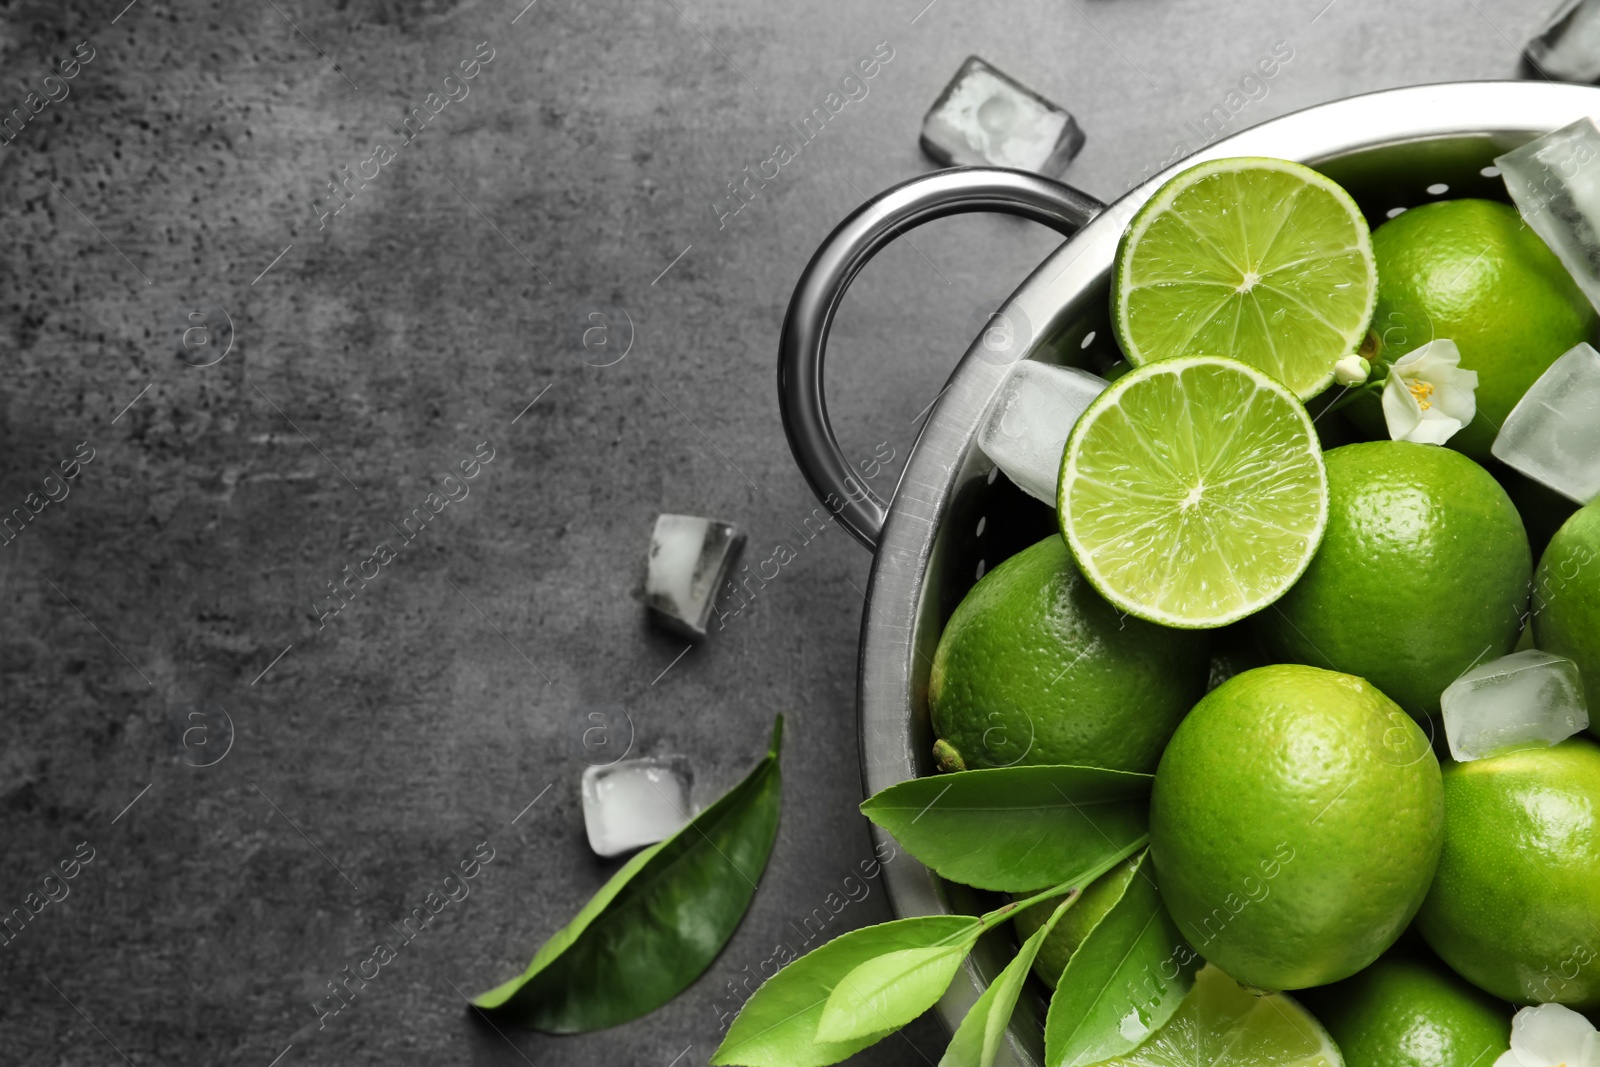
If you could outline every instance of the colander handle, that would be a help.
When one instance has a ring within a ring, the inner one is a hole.
[[[800,277],[788,309],[781,336],[778,366],[779,401],[785,432],[797,463],[817,497],[834,512],[839,522],[869,550],[874,550],[887,515],[887,504],[855,472],[841,450],[828,418],[823,379],[826,342],[838,304],[856,275],[877,252],[902,233],[934,219],[969,212],[995,212],[1020,216],[1044,224],[1069,237],[1105,207],[1100,201],[1064,184],[1020,171],[971,167],[945,170],[907,180],[869,200],[839,224],[818,249]]]

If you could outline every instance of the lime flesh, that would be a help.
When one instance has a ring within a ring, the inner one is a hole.
[[[1359,207],[1341,187],[1309,168],[1280,159],[1234,158],[1206,162],[1182,172],[1161,188],[1133,218],[1117,253],[1112,298],[1116,334],[1130,362],[1138,366],[1157,360],[1204,354],[1229,355],[1274,376],[1304,400],[1316,395],[1332,382],[1336,360],[1354,351],[1365,336],[1376,303],[1377,277],[1371,237]]]
[[[1134,616],[1180,629],[1220,627],[1258,611],[1284,594],[1308,566],[1320,542],[1327,519],[1327,481],[1317,436],[1303,405],[1275,379],[1238,361],[1211,357],[1187,357],[1148,364],[1119,379],[1098,396],[1077,423],[1066,445],[1058,488],[1058,518],[1064,536],[1084,575],[1106,599]]]
[[[1283,994],[1260,996],[1253,994],[1210,964],[1197,974],[1194,986],[1171,1019],[1131,1053],[1104,1062],[1100,1067],[1344,1067],[1340,1052],[1321,1025],[1294,1000]]]

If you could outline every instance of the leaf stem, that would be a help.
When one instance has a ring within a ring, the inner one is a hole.
[[[960,936],[974,941],[984,933],[1010,918],[1015,913],[1040,902],[1070,894],[1071,899],[1063,904],[1075,903],[1083,889],[1134,854],[1148,845],[1148,833],[1139,836],[1122,851],[1079,877],[1042,891],[1020,901],[1012,901],[982,916],[978,925],[968,933]]]

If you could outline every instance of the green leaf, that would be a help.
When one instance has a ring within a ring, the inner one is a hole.
[[[766,981],[744,1006],[709,1063],[747,1067],[821,1067],[841,1061],[893,1031],[894,1024],[847,1040],[829,1042],[816,1040],[824,1009],[838,984],[861,964],[903,950],[970,944],[985,928],[984,920],[973,916],[938,915],[908,918],[848,932],[792,962]]]
[[[818,1039],[823,1014],[841,983],[871,962],[910,950],[958,949],[962,958],[979,936],[1027,907],[1065,894],[1075,898],[1081,889],[1147,843],[1143,835],[1121,853],[1075,872],[1067,882],[1004,905],[980,917],[941,915],[910,918],[847,933],[791,963],[766,982],[746,1004],[710,1062],[717,1065],[741,1065],[745,1067],[818,1067],[839,1062],[892,1032],[900,1023],[838,1041]],[[873,967],[865,973],[868,978],[886,973]],[[924,962],[940,953],[932,952],[917,958]],[[904,967],[890,967],[889,972],[905,973]],[[913,957],[900,955],[901,963]],[[955,973],[952,967],[944,983]]]
[[[1060,918],[1080,897],[1075,891],[1060,903],[1050,917],[1022,946],[1018,953],[981,995],[962,1021],[937,1067],[992,1067],[1022,989],[1040,948]]]
[[[1041,765],[965,771],[911,780],[892,786],[865,801],[860,808],[872,821],[895,836],[912,855],[946,879],[983,889],[1020,893],[1069,880],[1086,867],[1118,853],[1127,854],[1132,843],[1146,832],[1150,775],[1085,767]]]
[[[906,1025],[939,1000],[973,945],[969,942],[891,952],[859,965],[841,980],[830,995],[820,1019],[815,1040],[819,1042],[842,1042]]]
[[[1141,857],[1122,896],[1091,931],[1070,958],[1053,995],[1046,1020],[1046,1063],[1051,1067],[1080,1067],[1127,1053],[1170,1018],[1189,989],[1201,961],[1184,940],[1163,905],[1146,851]]]
[[[647,1013],[676,996],[706,969],[733,933],[745,913],[768,860],[776,834],[781,788],[778,757],[782,736],[782,716],[776,718],[769,751],[747,777],[670,838],[637,854],[616,873],[575,918],[537,951],[524,974],[472,999],[473,1005],[521,1026],[553,1033],[581,1032],[616,1025]]]

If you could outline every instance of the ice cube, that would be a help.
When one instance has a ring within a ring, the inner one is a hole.
[[[1581,343],[1556,360],[1527,391],[1507,417],[1491,447],[1492,454],[1510,467],[1583,505],[1600,495],[1600,354],[1587,343]]]
[[[1600,82],[1600,0],[1565,0],[1546,23],[1524,47],[1523,54],[1534,70],[1548,78],[1584,83]]]
[[[1557,255],[1593,304],[1600,308],[1600,130],[1591,119],[1585,118],[1545,135],[1495,159],[1510,194],[1526,222]]]
[[[1019,169],[1046,175],[1057,175],[1075,158],[1085,139],[1072,115],[975,56],[969,56],[934,104],[924,120],[920,143],[924,152],[940,165],[986,165]]]
[[[703,639],[717,592],[745,542],[746,534],[735,524],[687,515],[660,514],[655,523],[649,552],[645,594],[646,604],[661,623],[692,640]]]
[[[690,808],[691,769],[685,757],[665,756],[626,760],[603,766],[589,766],[582,774],[582,797],[585,828],[590,846],[597,855],[609,857],[662,841],[683,827],[692,815]]]
[[[1057,482],[1066,439],[1080,415],[1108,383],[1090,372],[1025,359],[1016,363],[979,423],[978,446],[1020,489],[1055,508]]]
[[[1457,761],[1471,761],[1519,748],[1553,745],[1587,728],[1589,720],[1578,666],[1570,659],[1530,648],[1469,669],[1446,688],[1441,697],[1441,708],[1450,752]]]

